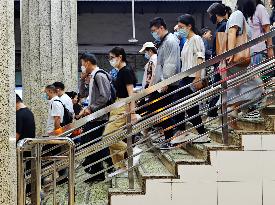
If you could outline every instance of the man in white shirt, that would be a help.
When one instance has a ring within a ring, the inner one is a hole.
[[[48,134],[61,127],[61,123],[63,122],[64,110],[64,108],[61,102],[60,103],[60,99],[57,95],[57,91],[54,85],[47,85],[45,89],[45,97],[48,101],[49,99],[49,108],[47,124],[47,129],[46,129]]]
[[[65,85],[61,82],[56,82],[52,84],[55,86],[57,93],[57,94],[61,101],[64,105],[69,111],[72,114],[74,114],[72,99],[66,94],[64,90],[65,90]]]

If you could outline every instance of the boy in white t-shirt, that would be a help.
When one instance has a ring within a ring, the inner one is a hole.
[[[47,129],[46,127],[47,134],[48,134],[61,127],[61,123],[63,122],[64,110],[64,108],[61,102],[59,97],[57,95],[57,91],[54,85],[47,85],[45,89],[45,97],[48,101],[49,99],[49,108],[47,124]]]
[[[65,85],[61,82],[56,82],[52,84],[55,86],[57,92],[57,96],[59,97],[61,101],[64,105],[69,111],[73,116],[74,114],[72,99],[65,93],[64,89],[65,91]]]

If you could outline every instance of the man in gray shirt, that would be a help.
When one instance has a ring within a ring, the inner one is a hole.
[[[173,34],[168,32],[165,20],[159,17],[155,17],[150,23],[151,34],[159,44],[158,51],[156,71],[154,84],[156,84],[177,74],[180,72],[180,54],[179,39]],[[177,82],[168,86],[164,87],[160,90],[152,94],[152,100],[156,99],[171,92],[172,92],[178,88]],[[154,110],[165,106],[173,102],[174,98],[172,97],[167,97],[159,101],[158,101],[156,106],[154,106]],[[174,124],[173,123],[173,119],[170,118],[159,124],[164,129]],[[166,140],[173,137],[173,130],[171,129],[164,132],[165,138]],[[164,149],[170,149],[170,143],[166,143],[159,148]]]
[[[82,78],[80,84],[80,95],[84,96],[88,94],[89,98],[89,106],[78,115],[85,116],[104,108],[107,104],[111,97],[111,88],[110,81],[111,77],[104,71],[97,66],[97,60],[94,54],[86,53],[81,56],[81,62],[85,69],[85,75],[90,76],[90,80],[88,89],[88,93],[85,85],[85,78]],[[84,132],[86,132],[97,127],[97,129],[81,137],[81,144],[85,144],[102,136],[105,127],[101,125],[106,123],[108,119],[108,115],[107,114],[87,123],[84,128]],[[110,154],[108,148],[106,148],[85,158],[84,162],[82,164],[84,167],[89,165]],[[103,170],[103,166],[102,162],[99,162],[94,165],[84,169],[88,174],[94,174],[98,172]],[[104,172],[85,181],[88,183],[96,181],[101,181],[105,180]],[[111,166],[111,160],[109,157],[107,163]],[[99,142],[101,140],[97,140],[95,143]]]

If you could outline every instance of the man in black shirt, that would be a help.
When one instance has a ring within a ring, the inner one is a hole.
[[[18,141],[25,138],[35,138],[35,125],[34,116],[32,112],[24,105],[22,100],[16,93],[16,141]]]

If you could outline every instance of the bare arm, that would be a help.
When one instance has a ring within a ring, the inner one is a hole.
[[[131,121],[136,121],[136,115],[133,113],[135,108],[135,102],[131,102],[129,107],[127,108],[127,112],[131,112]],[[132,96],[134,92],[134,88],[133,84],[128,84],[127,86],[126,84],[127,91],[129,96]]]
[[[61,117],[59,116],[54,116],[54,130],[59,129],[61,126]]]
[[[264,33],[266,33],[270,32],[270,26],[268,23],[267,25],[263,25],[262,28]],[[268,56],[268,58],[270,58],[274,56],[273,49],[274,48],[271,48],[267,50]],[[272,45],[272,38],[268,38],[266,42],[267,46],[267,47],[271,47]]]
[[[16,143],[19,139],[20,137],[20,134],[18,133],[16,133]]]
[[[228,46],[227,44],[228,50],[234,49],[236,45],[236,41],[237,37],[238,26],[235,26],[231,27],[228,31]],[[233,58],[233,56],[232,56],[228,58],[227,62],[230,63],[232,62]]]

